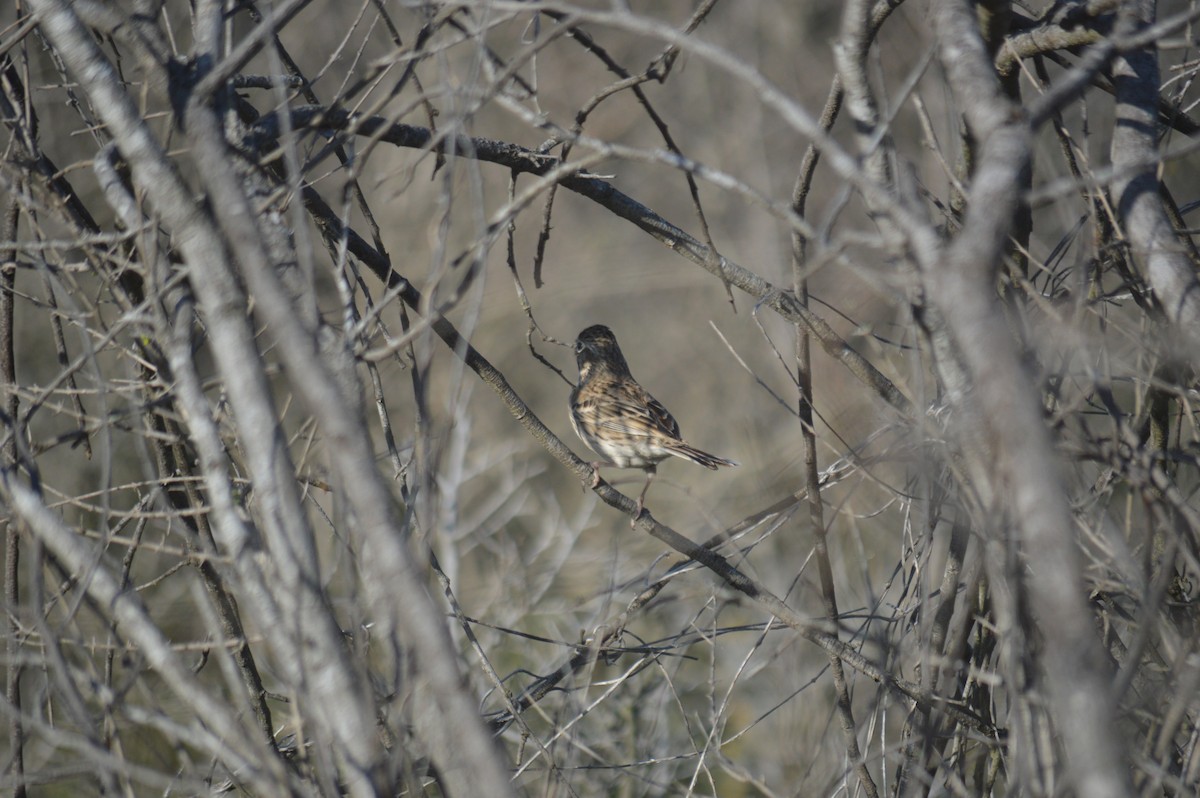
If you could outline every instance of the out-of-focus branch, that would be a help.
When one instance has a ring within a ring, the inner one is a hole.
[[[274,604],[256,606],[260,625],[281,648],[278,664],[289,672],[292,685],[305,686],[318,730],[334,742],[345,768],[343,775],[352,794],[373,794],[373,777],[368,771],[378,761],[379,743],[374,731],[375,714],[367,687],[346,654],[343,640],[322,592],[311,530],[301,507],[291,464],[246,312],[246,300],[238,286],[222,235],[204,209],[199,208],[116,74],[74,12],[60,0],[37,0],[33,4],[46,35],[89,96],[128,163],[135,183],[149,197],[189,266],[192,285],[207,316],[217,362],[226,377],[229,395],[255,482],[255,501],[276,571]],[[220,541],[234,557],[246,555],[244,539]]]
[[[1172,354],[1195,363],[1200,346],[1200,281],[1186,245],[1181,241],[1164,207],[1157,169],[1153,166],[1158,147],[1158,101],[1159,71],[1154,46],[1148,43],[1144,48],[1119,55],[1113,63],[1113,78],[1116,89],[1116,116],[1111,145],[1111,157],[1117,176],[1112,185],[1113,200],[1136,258],[1142,262],[1144,275],[1154,291],[1155,298],[1180,338]],[[1130,18],[1135,31],[1153,24],[1155,3],[1139,0],[1128,5],[1122,13]]]
[[[197,532],[193,544],[202,554],[217,555],[211,532],[212,521],[236,528],[225,535],[227,539],[249,540],[253,536],[234,501],[228,459],[201,391],[193,357],[192,329],[194,301],[181,281],[173,281],[167,255],[145,240],[139,250],[142,261],[155,276],[151,283],[161,286],[165,296],[153,306],[160,315],[158,328],[167,332],[164,343],[168,370],[177,387],[175,393],[184,412],[191,440],[201,454],[198,462],[212,505],[212,515],[200,513],[193,521],[184,521]],[[111,144],[99,151],[92,163],[105,198],[127,230],[152,229],[116,169],[117,151]],[[246,698],[266,739],[271,740],[275,732],[260,675],[248,642],[232,653],[246,687]],[[223,631],[228,639],[245,639],[245,632],[234,602],[212,560],[203,558],[196,564],[208,588]],[[232,569],[239,589],[265,597],[267,581],[254,557],[237,558]],[[179,446],[157,439],[150,444],[155,448],[161,476],[191,474],[193,465],[178,453]],[[190,507],[179,507],[182,514],[205,503],[190,479],[183,492]],[[172,431],[179,427],[160,415],[151,420],[157,430],[170,424]],[[171,397],[169,411],[174,411],[175,399]],[[147,375],[146,383],[152,383],[154,377]]]
[[[242,727],[226,702],[214,696],[199,681],[171,647],[136,592],[124,589],[103,556],[95,547],[66,527],[45,504],[35,490],[23,482],[14,468],[5,465],[0,471],[0,486],[5,502],[68,571],[80,576],[83,589],[113,616],[120,634],[137,643],[141,653],[172,691],[195,714],[188,740],[228,766],[243,781],[265,795],[275,794],[282,784],[297,787],[280,760],[270,753],[270,748]]]
[[[26,791],[24,781],[25,736],[21,716],[20,622],[17,609],[20,605],[20,563],[21,543],[19,526],[10,521],[5,531],[4,601],[7,608],[5,653],[7,657],[5,696],[9,712],[8,737],[14,784],[12,798],[24,798]],[[14,310],[16,302],[16,251],[0,256],[0,390],[6,422],[12,426],[5,431],[0,449],[0,468],[15,468],[17,463],[17,439],[20,432],[16,425],[19,406],[15,365]],[[15,198],[11,198],[2,209],[3,215],[0,219],[0,240],[16,242],[19,222],[19,206]]]
[[[1121,747],[1117,742],[1111,679],[1084,593],[1081,567],[1070,509],[1033,381],[1023,367],[994,293],[994,278],[1007,243],[1008,232],[1020,203],[1020,167],[1031,158],[1032,131],[999,85],[969,5],[955,0],[942,0],[933,16],[943,62],[957,99],[981,143],[979,161],[968,197],[968,213],[962,230],[937,257],[924,263],[926,291],[940,308],[975,383],[971,395],[957,399],[975,432],[967,435],[967,454],[978,472],[994,471],[1005,492],[987,500],[1018,527],[1023,558],[1028,564],[1028,590],[1033,611],[1043,632],[1039,661],[1047,677],[1050,698],[1076,792],[1101,798],[1129,795],[1130,785]]]
[[[276,336],[285,363],[297,377],[296,386],[331,442],[330,457],[351,513],[364,540],[362,566],[367,575],[363,581],[372,617],[383,637],[410,647],[415,653],[418,675],[429,694],[405,697],[423,708],[430,697],[434,705],[417,712],[418,731],[432,750],[432,756],[453,795],[507,794],[507,776],[473,706],[461,687],[456,662],[438,612],[425,589],[423,578],[398,530],[400,526],[392,511],[392,497],[375,465],[372,446],[361,411],[348,349],[320,342],[330,331],[306,327],[272,266],[257,230],[256,217],[231,168],[228,149],[215,114],[201,104],[190,107],[186,118],[198,161],[209,166],[204,178],[247,281]],[[382,773],[383,760],[361,760]],[[472,764],[470,768],[455,766],[464,755]]]
[[[863,147],[864,168],[877,184],[890,185],[887,148],[879,145],[888,137],[876,137],[877,113],[866,77],[866,58],[872,44],[871,0],[853,0],[844,7],[840,34],[834,49],[838,70],[834,92],[843,87],[847,110],[855,124],[859,140],[874,139]],[[815,400],[810,325],[796,324],[797,413],[801,423],[809,526],[814,538],[814,552],[825,616],[832,626],[833,635],[840,638],[837,623],[840,615],[830,555],[821,489],[813,407]],[[830,666],[836,698],[836,711],[846,749],[846,758],[865,794],[873,798],[878,795],[878,789],[862,756],[848,682],[842,660],[831,653]],[[809,298],[805,258],[807,241],[793,233],[793,290],[800,306],[808,308]],[[803,207],[804,190],[794,191],[793,207],[799,212]],[[813,160],[807,152],[798,185],[804,185],[803,170],[811,168]],[[837,106],[827,100],[826,111]]]
[[[1045,28],[1019,34],[1006,42],[996,55],[997,70],[1003,75],[1014,69],[1016,56],[1029,57],[1040,54],[1064,67],[1069,67],[1067,74],[1055,81],[1048,91],[1030,106],[1029,115],[1035,127],[1040,127],[1052,115],[1060,111],[1065,104],[1079,96],[1087,87],[1092,86],[1115,96],[1117,90],[1104,70],[1117,54],[1153,46],[1159,37],[1191,24],[1200,14],[1200,9],[1193,7],[1177,13],[1154,25],[1137,28],[1128,24],[1127,18],[1118,17],[1120,23],[1109,30],[1104,26],[1096,32],[1058,32],[1054,21]],[[1156,93],[1153,101],[1160,123],[1189,136],[1200,134],[1200,126],[1181,108],[1168,102]],[[1072,66],[1057,51],[1068,46],[1080,46],[1090,44],[1079,61]],[[1068,6],[1066,10],[1078,10],[1093,3]],[[1114,10],[1116,6],[1105,4],[1104,13]],[[1064,44],[1079,39],[1076,45]]]

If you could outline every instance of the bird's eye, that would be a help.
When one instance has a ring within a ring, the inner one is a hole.
[[[575,344],[574,349],[577,354],[582,353],[584,350],[585,346],[582,341],[577,341]]]

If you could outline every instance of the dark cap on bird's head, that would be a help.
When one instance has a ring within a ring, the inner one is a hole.
[[[593,325],[580,332],[574,346],[578,366],[582,377],[594,365],[599,364],[610,372],[628,374],[629,370],[614,334],[606,325]]]

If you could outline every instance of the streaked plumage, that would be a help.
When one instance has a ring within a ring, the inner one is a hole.
[[[736,462],[715,456],[693,447],[682,440],[678,424],[666,408],[637,383],[633,377],[611,330],[603,325],[594,325],[582,331],[577,338],[575,349],[579,371],[579,383],[570,395],[570,417],[573,428],[582,440],[606,460],[592,463],[594,474],[593,485],[599,484],[599,467],[641,468],[647,472],[647,481],[638,500],[639,513],[657,464],[671,456],[679,457],[715,470],[720,466],[737,466]]]

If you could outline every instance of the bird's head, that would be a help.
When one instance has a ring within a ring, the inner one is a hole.
[[[616,374],[629,374],[629,369],[614,335],[610,329],[603,325],[593,325],[579,333],[574,346],[581,380],[586,379],[593,370],[599,369]]]

